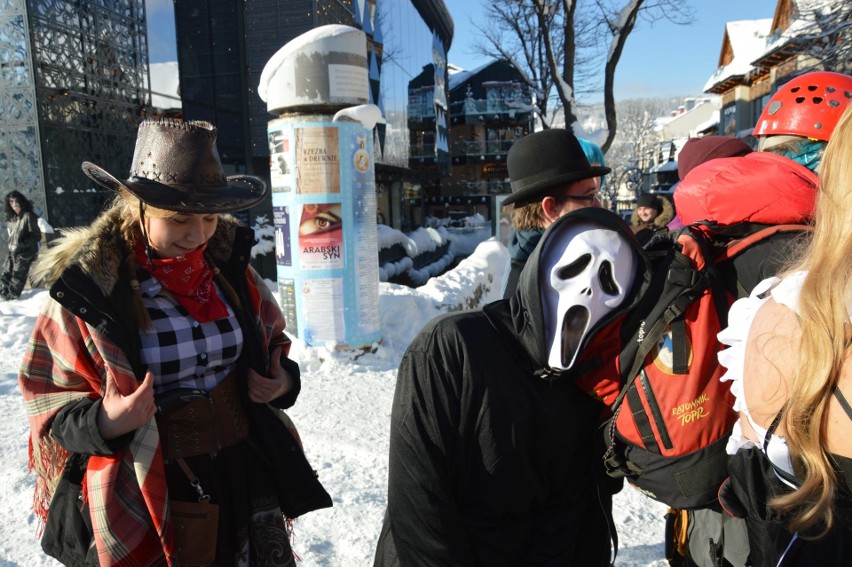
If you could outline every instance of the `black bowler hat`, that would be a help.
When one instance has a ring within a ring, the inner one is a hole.
[[[187,121],[163,118],[143,121],[139,126],[129,179],[122,181],[101,167],[89,162],[83,162],[82,167],[85,174],[100,185],[113,190],[124,188],[150,206],[176,212],[202,214],[232,212],[247,209],[260,202],[267,195],[268,187],[263,179],[250,175],[225,176],[216,146],[217,130],[212,124],[202,121]]]
[[[577,181],[601,176],[610,173],[611,169],[603,166],[591,166],[578,140],[570,131],[563,129],[549,129],[527,135],[514,142],[508,153],[507,164],[513,194],[503,201],[504,206],[512,203],[526,204],[546,196],[551,189]]]

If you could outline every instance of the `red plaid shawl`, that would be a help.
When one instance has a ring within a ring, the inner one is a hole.
[[[37,319],[19,376],[19,383],[31,428],[29,466],[38,473],[33,510],[42,521],[46,519],[52,494],[61,475],[68,453],[53,440],[49,433],[53,417],[68,403],[86,397],[94,399],[100,397],[106,373],[113,375],[117,387],[126,395],[134,391],[138,384],[125,354],[104,334],[80,320],[54,300],[49,298]],[[135,566],[164,565],[173,554],[167,502],[168,497],[157,427],[153,418],[147,425],[139,429],[126,449],[113,456],[93,456],[89,458],[83,491],[88,501],[100,565]],[[270,291],[255,272],[249,268],[247,279],[263,341],[270,351],[281,344],[287,354],[290,342],[284,333],[284,318]]]

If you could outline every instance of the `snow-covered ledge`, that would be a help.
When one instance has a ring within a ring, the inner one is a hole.
[[[509,270],[510,260],[508,249],[494,237],[480,243],[471,255],[461,261],[454,269],[432,278],[424,285],[417,288],[419,292],[431,297],[440,311],[457,311],[477,308],[501,298]]]

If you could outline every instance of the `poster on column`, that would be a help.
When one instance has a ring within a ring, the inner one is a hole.
[[[295,287],[296,283],[293,279],[285,278],[279,278],[278,283],[278,292],[280,305],[287,325],[287,332],[294,335],[299,336],[299,323],[297,315],[297,311]]]
[[[269,122],[270,152],[285,155],[290,173],[281,175],[282,186],[290,186],[291,190],[273,192],[272,200],[275,219],[279,298],[289,317],[294,317],[299,325],[291,329],[311,346],[332,343],[337,346],[358,348],[371,345],[381,338],[375,180],[372,133],[357,123],[314,121],[294,122],[287,118]]]
[[[328,341],[340,342],[341,337],[345,337],[344,309],[340,308],[339,302],[343,295],[343,278],[316,278],[314,279],[307,279],[303,282],[301,290],[302,306],[302,327],[305,340],[310,344],[321,344]]]
[[[292,168],[291,166],[293,159],[290,149],[290,140],[289,133],[283,130],[278,129],[269,131],[270,163],[270,174],[271,188],[273,192],[290,192],[292,189]]]
[[[297,170],[297,193],[304,194],[340,193],[340,168],[338,134],[338,128],[334,126],[320,126],[295,128],[295,158]]]
[[[343,224],[342,203],[311,203],[303,204],[299,224],[298,234],[300,253],[300,269],[305,270],[338,269],[344,268],[343,249]]]
[[[355,265],[357,282],[365,289],[379,288],[379,271],[373,268],[372,256],[377,254],[378,246],[377,230],[374,221],[377,209],[374,170],[370,155],[366,150],[368,143],[367,136],[356,136],[354,148],[354,170],[353,174],[354,188],[354,222],[356,234],[355,240],[357,247],[355,251],[356,259]],[[378,294],[362,294],[357,297],[359,311],[364,315],[359,318],[359,331],[368,332],[381,326]]]
[[[273,214],[276,254],[276,261],[278,265],[287,266],[292,266],[292,254],[290,242],[290,221],[289,206],[273,206]]]

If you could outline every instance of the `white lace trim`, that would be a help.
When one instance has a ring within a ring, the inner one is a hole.
[[[729,347],[718,354],[720,364],[727,369],[720,379],[731,383],[731,391],[735,398],[734,410],[744,414],[759,438],[759,444],[745,438],[739,420],[735,425],[727,445],[727,454],[734,454],[741,448],[763,446],[766,435],[766,429],[756,424],[749,414],[744,392],[743,380],[746,344],[752,323],[758,310],[770,297],[780,304],[785,306],[798,313],[798,305],[799,291],[806,274],[802,272],[797,272],[783,279],[776,277],[769,278],[757,285],[750,296],[736,301],[729,311],[728,326],[718,334],[720,342]],[[785,438],[772,434],[765,453],[776,466],[793,475],[793,468]],[[769,295],[763,298],[758,297],[771,288]]]

